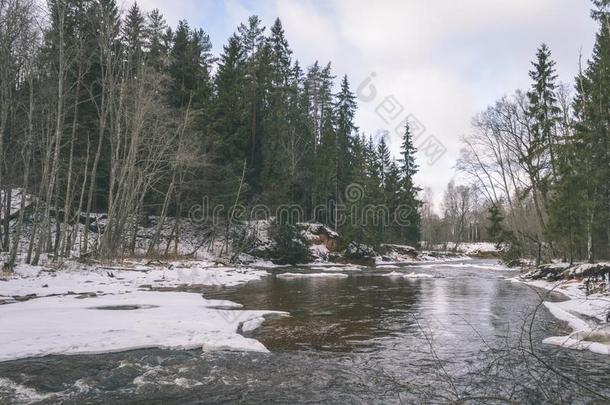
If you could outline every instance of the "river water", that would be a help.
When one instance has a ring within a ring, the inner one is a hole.
[[[541,344],[543,337],[568,334],[567,326],[552,317],[541,303],[541,299],[562,300],[562,296],[550,296],[522,284],[509,281],[518,273],[502,269],[489,259],[459,262],[363,269],[345,278],[303,278],[289,279],[272,276],[237,287],[202,291],[206,297],[228,299],[243,304],[245,308],[289,311],[290,317],[270,319],[250,335],[263,343],[272,353],[203,352],[153,349],[93,356],[54,356],[0,363],[0,402],[5,403],[258,403],[440,403],[460,401],[471,403],[517,403],[606,402],[610,392],[610,358]],[[387,276],[390,271],[412,274],[408,278]]]

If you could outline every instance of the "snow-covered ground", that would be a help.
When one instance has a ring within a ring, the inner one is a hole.
[[[177,287],[183,285],[232,286],[266,276],[266,271],[252,268],[218,267],[209,262],[193,261],[173,262],[165,265],[159,264],[146,265],[145,262],[125,262],[120,265],[86,265],[70,261],[58,269],[52,270],[39,266],[18,265],[12,277],[0,282],[0,300],[9,300],[15,296],[24,296],[34,294],[38,297],[61,294],[74,294],[93,293],[97,295],[130,293],[144,289]]]
[[[474,256],[484,254],[495,254],[500,252],[495,243],[489,242],[466,242],[460,243],[456,246],[454,242],[449,242],[443,245],[436,245],[432,247],[434,250],[449,251],[453,251],[464,254],[470,256]]]
[[[120,266],[87,266],[70,261],[59,272],[39,267],[19,266],[13,276],[0,282],[0,301],[7,302],[0,309],[0,361],[53,354],[74,354],[112,352],[149,347],[175,348],[182,349],[267,351],[259,341],[242,336],[239,332],[251,330],[261,324],[266,316],[281,316],[287,314],[274,311],[256,311],[242,310],[240,305],[229,301],[205,299],[201,294],[175,291],[158,291],[180,286],[230,286],[267,276],[267,271],[245,268],[213,267],[209,262],[178,262],[166,265],[147,265],[143,263],[125,263]]]
[[[568,323],[574,332],[567,336],[550,337],[542,341],[545,343],[578,350],[589,350],[596,353],[610,355],[610,326],[607,322],[607,315],[610,310],[610,297],[606,294],[594,294],[586,295],[586,288],[583,282],[577,280],[573,280],[552,282],[544,280],[523,280],[517,277],[514,281],[523,282],[528,285],[549,291],[560,292],[569,299],[561,302],[553,302],[545,301],[544,304],[555,317]]]

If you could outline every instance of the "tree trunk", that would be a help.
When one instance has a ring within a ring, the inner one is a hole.
[[[63,129],[64,85],[64,76],[66,72],[64,33],[65,28],[64,24],[65,20],[65,2],[61,0],[55,3],[58,20],[59,37],[58,52],[58,67],[57,106],[55,128],[55,133],[53,143],[54,150],[52,167],[47,180],[48,184],[46,189],[45,204],[45,209],[43,219],[43,233],[40,234],[38,244],[32,264],[37,265],[39,261],[43,246],[45,242],[44,240],[45,236],[50,236],[50,206],[53,196],[55,183],[57,179],[58,175],[61,146],[61,140]]]
[[[595,210],[590,208],[587,217],[587,260],[590,264],[594,262],[594,256],[593,235],[593,227],[595,215]]]

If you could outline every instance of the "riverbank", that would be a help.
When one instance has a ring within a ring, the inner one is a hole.
[[[564,263],[554,263],[541,266],[513,280],[546,291],[560,293],[566,297],[566,301],[556,302],[548,301],[546,295],[541,296],[544,306],[557,318],[565,322],[572,328],[573,332],[566,336],[555,336],[544,339],[544,343],[577,350],[588,350],[599,354],[610,355],[610,323],[609,325],[610,297],[608,290],[607,275],[610,268],[610,263],[586,264],[576,264],[571,266]]]

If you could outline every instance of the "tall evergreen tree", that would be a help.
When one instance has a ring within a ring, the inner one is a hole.
[[[229,166],[236,165],[240,170],[244,160],[247,156],[248,138],[246,131],[247,127],[244,123],[243,100],[242,90],[245,64],[244,53],[239,40],[236,36],[232,36],[224,48],[224,52],[221,56],[215,80],[215,87],[216,97],[214,101],[214,121],[215,144],[214,152],[220,163]]]
[[[577,78],[577,92],[574,108],[576,116],[574,143],[579,149],[575,151],[573,164],[575,175],[583,179],[585,186],[586,197],[583,201],[583,210],[586,214],[587,258],[592,261],[597,256],[610,253],[610,220],[609,216],[610,210],[610,110],[610,23],[607,14],[598,9],[596,15],[600,23],[592,58],[589,62],[587,70]],[[571,182],[566,178],[566,185]],[[601,7],[603,2],[598,2]]]
[[[263,122],[264,132],[262,143],[262,149],[263,167],[261,177],[261,181],[269,199],[273,201],[281,201],[286,198],[287,188],[289,181],[287,163],[283,156],[282,149],[282,144],[286,142],[285,138],[289,132],[288,112],[289,98],[289,86],[291,73],[291,52],[281,22],[278,17],[273,24],[266,46],[268,50],[268,67],[269,87],[267,91],[267,111]]]
[[[288,78],[290,74],[291,64],[291,58],[292,52],[290,48],[281,22],[279,18],[277,18],[269,31],[271,31],[268,41],[271,55],[270,62],[272,85],[276,90],[284,89],[288,84]]]
[[[413,178],[418,171],[418,166],[415,157],[417,150],[414,146],[410,126],[408,122],[405,125],[405,132],[404,132],[401,144],[401,157],[400,161],[405,185],[407,189],[411,189],[414,183]]]
[[[183,20],[178,23],[176,31],[173,36],[173,42],[171,52],[171,61],[169,67],[169,73],[172,79],[169,95],[170,102],[176,107],[186,107],[190,102],[196,107],[202,107],[210,99],[212,87],[210,73],[213,60],[211,53],[211,44],[208,35],[202,30],[191,30],[187,22]]]
[[[260,192],[260,177],[262,169],[262,149],[264,97],[267,81],[267,64],[268,48],[265,43],[264,33],[265,29],[257,15],[249,16],[248,25],[242,24],[238,27],[239,37],[245,60],[244,93],[244,107],[249,131],[248,178],[255,191]]]
[[[556,92],[556,85],[557,75],[555,69],[555,62],[552,58],[550,49],[543,43],[537,52],[537,60],[532,63],[534,69],[528,73],[533,82],[531,90],[527,94],[529,105],[528,115],[532,122],[531,127],[533,135],[533,147],[532,154],[543,160],[548,153],[550,167],[554,177],[556,177],[556,154],[555,149],[557,144],[556,133],[557,135],[556,126],[559,120],[560,110],[557,99]],[[543,172],[546,168],[541,165],[537,169]]]
[[[389,149],[385,140],[385,136],[382,136],[377,146],[377,171],[380,181],[380,186],[383,188],[386,184],[387,175],[392,161],[391,156]]]
[[[140,67],[142,60],[145,44],[147,40],[146,24],[145,19],[140,10],[136,2],[134,2],[127,14],[124,21],[122,29],[122,37],[126,52],[130,69],[132,74],[136,73]]]
[[[334,216],[339,190],[337,141],[336,128],[336,114],[333,90],[333,81],[334,77],[331,71],[331,65],[329,62],[320,72],[317,79],[319,86],[317,96],[319,119],[316,123],[319,140],[315,157],[315,176],[316,180],[315,193],[315,198],[322,204],[331,204],[329,216],[326,220],[328,224],[335,226]]]
[[[354,123],[354,119],[357,107],[355,95],[351,92],[346,74],[342,80],[340,86],[340,90],[336,97],[336,130],[337,168],[338,188],[343,191],[352,180],[354,158],[352,149],[353,137],[357,129]]]
[[[148,15],[147,37],[148,39],[148,65],[158,71],[164,70],[167,66],[169,54],[169,48],[165,42],[164,37],[168,29],[165,19],[158,9],[153,9]]]
[[[401,236],[405,242],[415,244],[419,242],[421,231],[421,219],[420,210],[422,203],[418,198],[421,188],[415,186],[414,177],[418,171],[418,166],[415,159],[415,155],[417,151],[413,143],[411,131],[408,121],[406,124],[401,146],[401,192],[401,203],[404,209],[409,211],[408,220],[406,225],[402,227]]]
[[[242,44],[244,56],[247,60],[250,60],[256,56],[259,50],[264,44],[265,37],[264,36],[265,28],[257,15],[251,15],[248,20],[248,25],[240,24],[238,28],[239,38]]]

